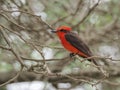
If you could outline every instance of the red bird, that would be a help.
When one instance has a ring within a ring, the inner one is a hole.
[[[58,36],[61,41],[61,42],[65,49],[66,49],[72,53],[69,55],[76,55],[76,54],[84,58],[87,58],[93,56],[90,50],[86,44],[77,36],[79,35],[70,31],[72,30],[71,27],[65,26],[62,26],[58,27],[56,31],[52,31],[53,33],[57,33]],[[92,60],[94,64],[98,65],[97,64],[94,60]],[[88,60],[91,61],[91,59]]]

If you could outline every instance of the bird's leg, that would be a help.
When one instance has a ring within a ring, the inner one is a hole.
[[[77,54],[73,53],[70,53],[70,56],[71,58],[75,56]]]
[[[70,57],[72,60],[73,61],[77,60],[75,59],[77,58],[73,56],[77,55],[77,53],[70,53]]]
[[[70,55],[69,53],[70,58],[69,62],[70,60],[69,64],[72,60],[74,63],[76,59],[77,58],[73,56],[78,55],[78,53],[70,53]]]

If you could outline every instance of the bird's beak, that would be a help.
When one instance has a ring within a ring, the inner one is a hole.
[[[50,31],[53,33],[57,33],[57,31],[55,30]]]

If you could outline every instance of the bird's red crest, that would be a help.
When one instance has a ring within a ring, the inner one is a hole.
[[[57,32],[58,31],[63,29],[64,30],[70,31],[71,29],[71,27],[67,26],[61,26],[57,28]]]

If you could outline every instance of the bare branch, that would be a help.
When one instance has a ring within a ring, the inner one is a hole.
[[[12,50],[10,48],[2,46],[1,44],[0,47],[1,48],[7,50]]]
[[[12,78],[4,83],[2,84],[0,84],[0,87],[4,86],[10,83],[19,77],[20,73],[23,71],[23,67],[21,67],[20,71]]]
[[[77,27],[82,23],[85,21],[85,20],[91,13],[98,5],[100,1],[101,0],[97,0],[99,1],[91,8],[89,10],[86,14],[82,19],[82,20],[79,21],[76,25],[72,26],[73,28]]]
[[[3,36],[5,40],[11,49],[11,51],[16,57],[22,66],[26,66],[23,61],[19,55],[14,49],[12,46],[12,45],[8,38],[6,33],[5,32],[2,27],[0,29]]]

